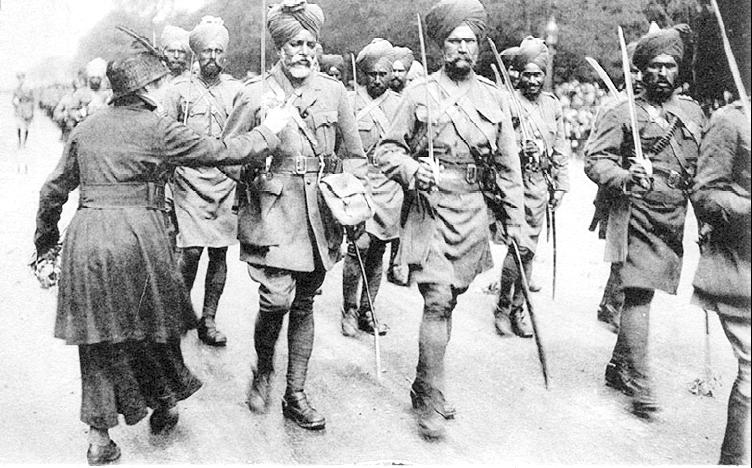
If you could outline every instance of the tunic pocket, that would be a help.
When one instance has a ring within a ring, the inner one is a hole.
[[[338,121],[338,113],[335,109],[330,111],[321,111],[312,113],[311,117],[315,130],[315,134],[318,141],[318,148],[319,154],[329,155],[334,153],[336,125]]]
[[[283,195],[283,182],[277,179],[259,176],[251,185],[247,191],[247,203],[241,209],[239,216],[240,223],[239,230],[239,238],[242,242],[259,246],[268,246],[284,244],[290,237],[290,229],[286,227],[284,207],[280,200]]]

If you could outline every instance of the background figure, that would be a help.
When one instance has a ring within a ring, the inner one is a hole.
[[[374,210],[374,216],[367,221],[365,231],[357,238],[351,239],[343,267],[343,304],[341,326],[342,335],[355,336],[359,330],[374,334],[374,325],[365,288],[361,288],[361,272],[355,250],[357,244],[363,261],[371,302],[375,302],[380,286],[383,270],[383,259],[387,243],[399,236],[399,224],[403,198],[402,188],[398,183],[387,178],[375,163],[373,153],[377,145],[389,127],[399,102],[398,96],[389,89],[394,48],[388,41],[377,38],[358,53],[356,61],[359,83],[350,96],[357,126],[366,156],[369,160],[368,173]],[[378,332],[382,335],[387,333],[386,323],[380,322]]]
[[[179,77],[189,73],[189,69],[193,54],[190,48],[189,41],[189,32],[181,28],[170,25],[166,25],[161,36],[162,52],[166,60],[166,64],[170,72],[170,82]]]
[[[33,90],[25,84],[25,73],[21,72],[17,74],[18,83],[13,92],[12,101],[16,123],[18,149],[25,148],[28,136],[29,128],[34,116],[35,99],[34,98]],[[24,164],[24,172],[27,172],[26,164]]]
[[[717,111],[713,116],[702,140],[693,189],[692,200],[698,219],[702,224],[700,244],[701,256],[693,282],[694,290],[693,302],[718,313],[724,331],[738,360],[738,372],[729,397],[726,429],[719,464],[750,465],[750,321],[750,285],[752,278],[750,271],[750,260],[752,256],[751,194],[750,128],[740,100]]]
[[[201,341],[212,346],[226,346],[227,337],[217,329],[215,319],[220,298],[225,286],[227,273],[226,254],[228,246],[236,243],[237,231],[237,218],[231,209],[235,199],[235,182],[215,167],[178,167],[175,171],[172,188],[177,229],[177,245],[181,250],[181,268],[186,287],[190,291],[193,287],[202,253],[207,248],[209,260],[204,286],[204,300],[197,332]],[[228,75],[222,74],[229,34],[220,18],[204,17],[199,25],[194,28],[189,37],[190,46],[198,58],[199,72],[197,76],[185,74],[173,79],[172,84],[165,93],[164,110],[169,116],[186,124],[200,134],[219,138],[224,130],[227,117],[231,110],[233,99],[242,87],[241,83]]]
[[[336,79],[336,80],[344,82],[346,68],[344,59],[342,55],[332,54],[322,54],[318,60],[321,72]]]
[[[89,62],[85,69],[86,84],[75,91],[72,97],[70,107],[67,114],[70,121],[69,126],[74,127],[91,115],[107,106],[112,95],[111,90],[106,87],[105,78],[107,63],[104,59],[97,57]]]

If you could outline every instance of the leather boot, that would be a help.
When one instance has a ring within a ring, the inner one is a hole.
[[[647,421],[652,421],[657,413],[660,409],[651,387],[647,380],[639,379],[634,379],[634,395],[633,395],[631,412],[636,416]]]
[[[456,415],[456,408],[449,402],[445,400],[447,399],[442,399],[439,405],[437,405],[436,411],[443,416],[446,420],[454,419]],[[419,397],[414,388],[411,388],[410,396],[413,409],[420,411],[425,409],[424,399]]]
[[[248,390],[246,402],[251,411],[257,413],[266,413],[270,399],[269,396],[271,392],[272,380],[274,373],[272,372],[263,372],[253,371],[253,378]]]
[[[509,316],[505,311],[502,311],[497,305],[494,315],[494,323],[497,333],[501,336],[511,336],[514,334]]]
[[[346,307],[348,308],[343,308],[341,312],[342,316],[341,321],[341,331],[342,335],[349,337],[354,337],[359,335],[358,327],[358,316],[357,309],[353,307]]]
[[[372,319],[370,311],[361,311],[358,317],[357,323],[358,325],[358,329],[366,333],[373,335],[374,333],[374,323]],[[386,335],[388,330],[388,326],[383,322],[380,321],[378,324],[379,335],[382,336]]]
[[[285,418],[290,419],[303,428],[311,430],[320,430],[325,428],[325,418],[311,406],[307,399],[307,397],[303,391],[288,394],[286,393],[282,401],[282,411]]]
[[[523,308],[511,310],[510,318],[512,330],[517,336],[524,338],[529,338],[533,337],[533,331],[527,313]]]
[[[606,386],[612,388],[621,392],[627,396],[634,396],[634,386],[627,370],[620,364],[612,360],[612,361],[608,363],[605,373],[605,382]]]
[[[446,417],[439,412],[443,407],[437,399],[423,393],[415,392],[415,386],[411,390],[411,397],[417,416],[418,430],[421,436],[427,439],[442,439],[446,433]]]
[[[107,464],[119,459],[121,455],[120,449],[114,441],[110,440],[109,444],[104,446],[90,444],[87,453],[87,461],[89,465],[96,466]]]
[[[216,328],[214,317],[210,316],[207,316],[200,319],[197,329],[197,333],[200,340],[206,344],[211,346],[222,347],[226,345],[227,339],[225,335]]]
[[[149,423],[152,434],[161,434],[166,433],[175,427],[179,419],[179,415],[178,408],[176,407],[167,408],[163,406],[155,408],[149,419]]]

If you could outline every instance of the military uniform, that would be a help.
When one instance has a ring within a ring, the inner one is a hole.
[[[302,394],[313,343],[313,300],[316,291],[324,281],[325,273],[339,260],[343,229],[335,220],[319,192],[318,181],[321,175],[344,170],[353,173],[367,185],[367,164],[350,103],[342,83],[321,73],[312,72],[298,88],[292,86],[279,63],[262,78],[255,78],[248,82],[236,99],[225,130],[224,136],[237,135],[257,126],[263,118],[262,103],[271,98],[293,105],[300,115],[279,134],[281,142],[267,167],[244,169],[244,192],[239,196],[238,235],[241,245],[240,259],[247,262],[251,278],[259,283],[260,307],[255,326],[254,343],[258,359],[255,378],[273,372],[274,349],[285,314],[289,311],[287,389],[286,395]]]
[[[721,464],[748,465],[750,460],[750,285],[752,278],[750,271],[752,240],[750,195],[752,191],[750,149],[750,131],[740,101],[738,101],[715,112],[703,137],[691,199],[698,219],[707,226],[700,231],[706,234],[701,240],[701,256],[693,283],[695,289],[693,301],[707,309],[716,311],[738,361],[738,374],[729,397],[727,426],[720,459]]]
[[[517,146],[506,101],[493,83],[472,73],[467,80],[453,82],[442,69],[406,89],[390,130],[376,149],[375,158],[384,173],[407,189],[403,219],[403,232],[399,256],[408,265],[424,299],[423,321],[421,327],[419,359],[413,388],[415,408],[429,404],[439,412],[444,412],[444,355],[450,335],[452,313],[459,295],[466,290],[475,277],[492,266],[489,241],[489,218],[484,193],[492,183],[501,189],[503,212],[500,218],[510,230],[523,225],[522,187]],[[430,192],[416,191],[414,187],[419,158],[427,156],[426,126],[428,110],[426,106],[427,93],[430,100],[435,157],[443,167],[435,190]]]
[[[387,243],[399,237],[399,224],[403,198],[402,187],[396,182],[386,177],[375,163],[373,157],[374,150],[388,128],[399,103],[399,98],[392,90],[387,90],[377,98],[371,98],[364,87],[358,87],[357,90],[349,93],[359,133],[368,160],[368,176],[374,208],[374,216],[366,221],[365,233],[358,238],[356,242],[362,254],[372,301],[376,298],[382,277],[383,257]],[[358,309],[359,282],[361,274],[354,249],[350,244],[343,272],[343,286],[344,310]],[[360,296],[360,320],[367,319],[365,315],[370,307],[364,290]]]
[[[85,119],[88,116],[106,107],[112,95],[112,90],[101,88],[96,91],[87,86],[85,86],[74,91],[68,112],[70,117],[74,120],[73,126]]]

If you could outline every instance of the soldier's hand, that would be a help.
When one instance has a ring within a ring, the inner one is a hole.
[[[512,242],[516,243],[519,247],[521,239],[521,230],[520,226],[506,226],[506,234],[508,245],[512,248],[511,246]]]
[[[352,240],[354,242],[362,236],[365,232],[365,222],[364,222],[354,226],[345,226],[346,235],[348,239]]]
[[[418,170],[415,175],[416,187],[417,189],[425,191],[429,191],[432,187],[436,185],[434,170],[432,166],[429,162],[420,160],[419,165],[420,163]]]
[[[640,185],[646,189],[650,187],[650,176],[647,171],[644,165],[638,162],[631,163],[629,170],[629,176],[632,183]]]
[[[527,140],[524,144],[523,151],[526,156],[530,158],[538,159],[542,151],[537,142],[533,140]]]
[[[288,106],[283,107],[278,107],[272,108],[267,111],[266,117],[262,123],[265,126],[275,134],[279,134],[293,119],[293,113],[298,111]]]
[[[562,190],[555,190],[549,201],[549,203],[552,209],[555,210],[560,206],[564,196],[565,192]]]

